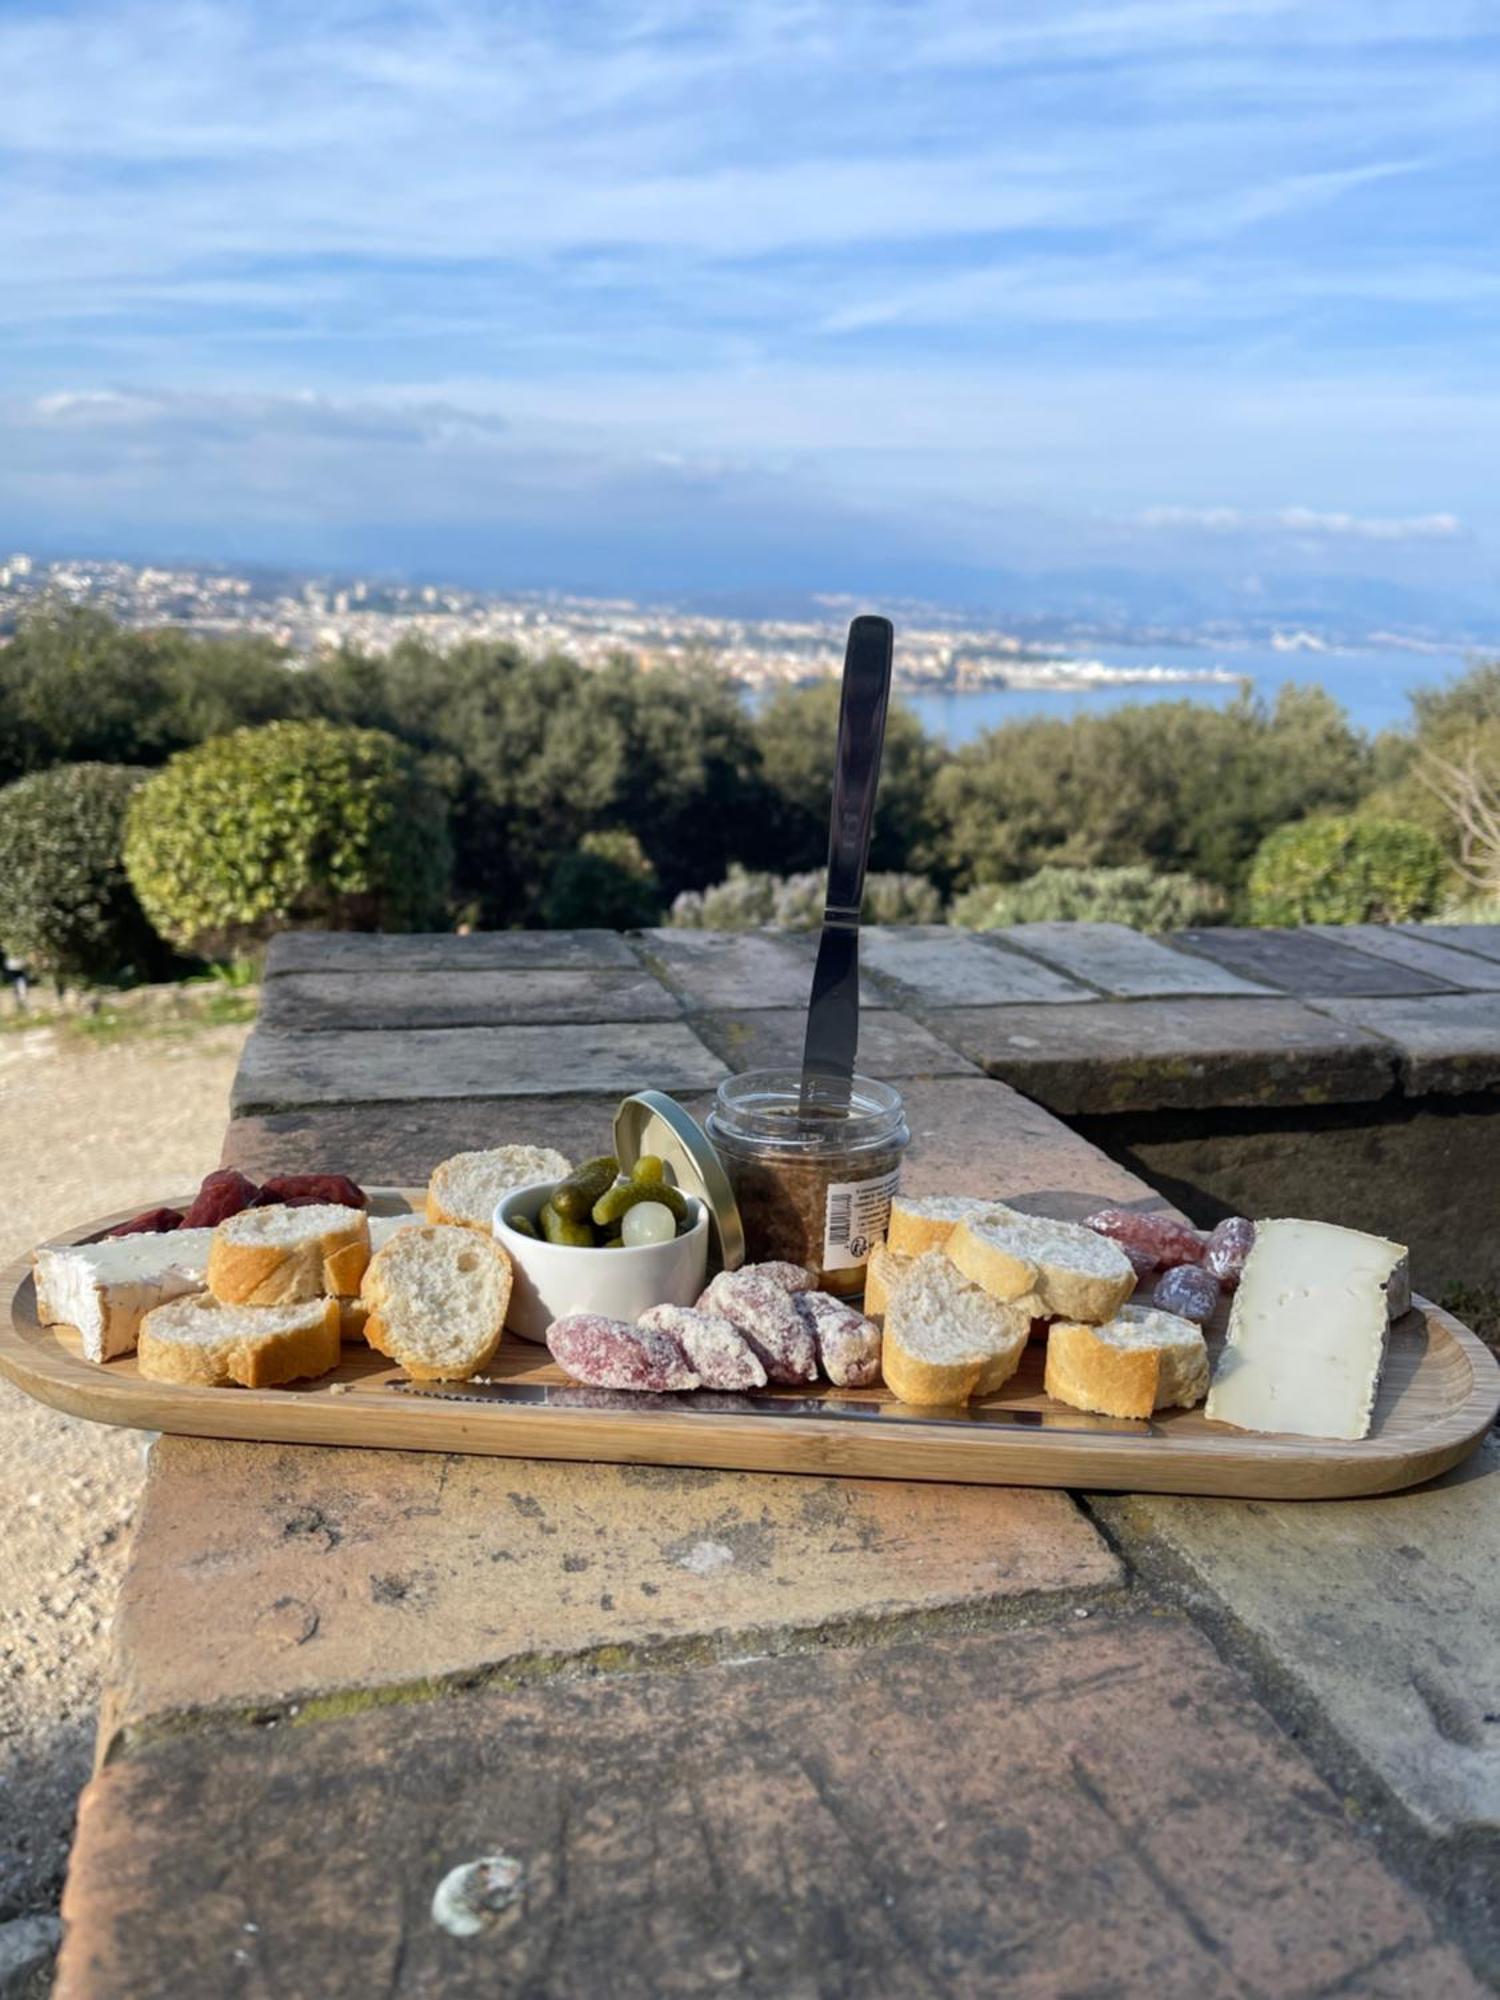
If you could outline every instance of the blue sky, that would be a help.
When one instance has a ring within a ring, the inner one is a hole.
[[[1499,609],[1500,15],[1488,0],[744,0],[738,5],[256,3],[42,5],[0,0],[0,539],[422,568],[504,582],[642,589],[889,589],[980,602],[1111,578],[1150,604],[1155,578],[1193,579],[1207,606],[1294,600],[1301,580],[1346,577],[1377,606],[1406,589],[1471,619]]]

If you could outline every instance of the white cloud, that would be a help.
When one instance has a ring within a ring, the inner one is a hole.
[[[1487,253],[1498,83],[1465,43],[1486,17],[1466,0],[934,0],[744,0],[730,9],[672,0],[597,0],[553,9],[417,0],[385,14],[346,0],[13,1],[0,9],[7,198],[0,205],[0,371],[16,398],[0,418],[0,496],[144,492],[147,474],[219,508],[243,491],[297,519],[372,504],[425,506],[433,466],[476,508],[486,487],[551,490],[647,464],[880,505],[979,551],[1007,509],[1066,528],[1084,514],[1146,536],[1199,535],[1222,499],[1253,534],[1434,549],[1459,533],[1409,525],[1459,514],[1482,536],[1496,519],[1486,471],[1500,453],[1500,409],[1486,361],[1500,290]],[[1185,512],[1142,528],[1142,506],[1165,491]]]
[[[1216,535],[1280,535],[1376,542],[1417,542],[1450,541],[1467,536],[1463,522],[1453,513],[1441,512],[1403,518],[1364,516],[1293,506],[1259,514],[1231,507],[1198,508],[1163,506],[1146,509],[1137,519],[1147,529],[1194,530]]]

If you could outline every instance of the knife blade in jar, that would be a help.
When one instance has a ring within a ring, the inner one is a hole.
[[[884,617],[861,615],[849,627],[843,675],[830,832],[826,903],[810,1001],[803,1059],[802,1097],[804,1109],[819,1101],[846,1105],[857,1051],[859,1006],[858,931],[883,746],[893,661],[893,626]]]

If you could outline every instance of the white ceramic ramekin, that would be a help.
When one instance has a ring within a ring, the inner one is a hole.
[[[525,1340],[542,1343],[551,1321],[571,1313],[588,1312],[630,1322],[657,1304],[693,1305],[705,1286],[707,1272],[708,1220],[704,1204],[688,1196],[694,1214],[691,1230],[666,1243],[610,1250],[554,1245],[520,1233],[509,1226],[509,1217],[520,1214],[533,1222],[553,1188],[550,1182],[508,1192],[495,1207],[493,1233],[512,1261],[514,1277],[506,1327]]]

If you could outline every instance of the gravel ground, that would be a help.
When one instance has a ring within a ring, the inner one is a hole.
[[[0,1766],[0,1926],[29,1913],[56,1910],[77,1793],[89,1774],[100,1671],[133,1509],[145,1469],[140,1436],[93,1425],[50,1411],[0,1381]],[[234,1070],[247,1028],[208,1029],[173,1041],[138,1037],[96,1048],[48,1030],[0,1034],[0,1266],[55,1232],[114,1208],[141,1207],[192,1185],[218,1161]]]

